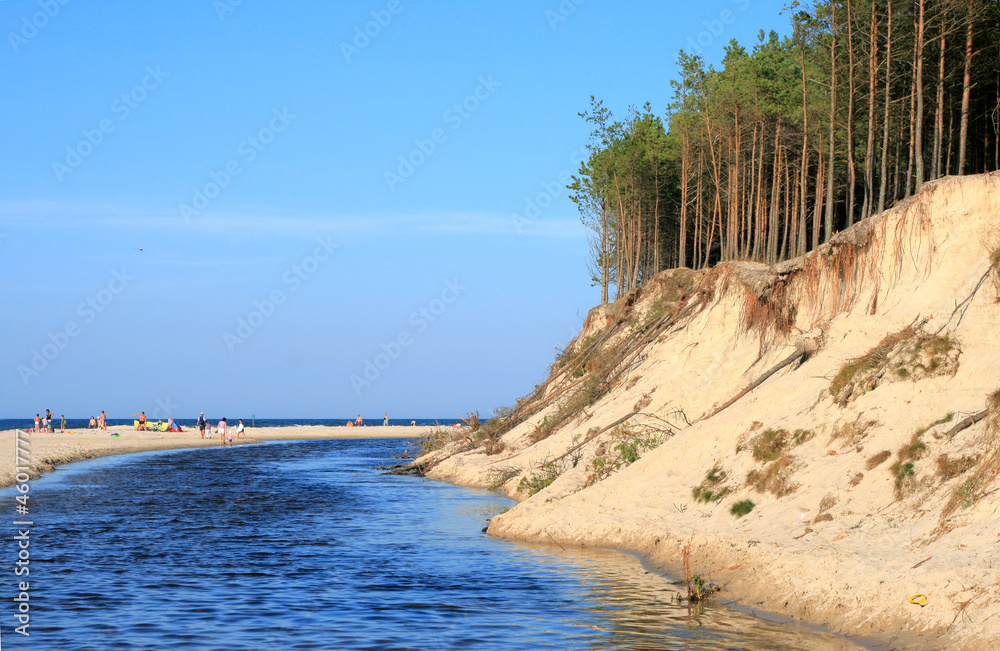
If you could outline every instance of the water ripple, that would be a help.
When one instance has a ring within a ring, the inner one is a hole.
[[[499,541],[480,533],[485,520],[511,504],[501,497],[410,477],[385,476],[372,469],[403,447],[399,441],[311,441],[140,455],[81,463],[33,483],[31,638],[5,634],[7,648],[56,649],[451,649],[845,649],[857,647],[832,636],[763,620],[715,605],[696,615],[674,602],[676,591],[666,578],[646,571],[633,557],[600,550],[567,550]],[[5,630],[12,619],[10,582],[2,587]]]

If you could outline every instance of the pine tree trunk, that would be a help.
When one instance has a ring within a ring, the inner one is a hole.
[[[835,3],[831,3],[831,16],[830,21],[831,43],[830,52],[831,60],[829,134],[829,146],[826,188],[825,236],[824,243],[833,235],[833,195],[835,148],[835,124],[837,101],[836,41]],[[814,241],[819,236],[815,234]]]
[[[917,68],[916,64],[917,50],[917,41],[914,37],[914,64],[912,67],[910,101],[909,126],[908,161],[906,175],[906,188],[904,197],[910,196],[913,189],[913,185],[915,161],[915,139],[916,99],[916,90]],[[914,31],[916,31],[917,23],[914,16]]]
[[[799,198],[800,208],[798,228],[798,232],[795,238],[796,242],[795,255],[800,256],[805,254],[807,249],[807,221],[808,187],[809,181],[808,172],[808,168],[810,156],[806,150],[803,155],[803,164],[799,175],[800,189]],[[817,192],[820,191],[817,184]]]
[[[925,179],[923,148],[923,117],[924,109],[923,86],[923,65],[925,22],[925,6],[926,0],[918,0],[918,22],[916,40],[915,77],[916,107],[914,129],[915,169],[915,192],[919,190]]]
[[[812,243],[811,250],[815,250],[819,247],[821,228],[821,216],[823,215],[824,203],[824,180],[825,160],[820,153],[816,181],[816,204],[813,219],[813,224]]]
[[[967,149],[970,94],[971,96],[971,64],[973,53],[973,0],[968,0],[968,7],[966,37],[961,112],[958,161],[956,173],[960,175],[964,175]]]
[[[877,90],[877,21],[874,3],[871,8],[869,52],[869,98],[867,119],[868,123],[865,157],[864,174],[865,179],[864,198],[862,217],[867,218],[871,213],[873,207],[874,197],[873,169],[875,145],[875,102]]]
[[[688,200],[689,170],[689,159],[688,138],[686,132],[682,134],[681,173],[681,195],[680,218],[678,244],[678,266],[684,268],[687,264],[686,251]]]
[[[847,196],[847,226],[854,224],[856,198],[855,194],[856,184],[856,168],[854,150],[854,114],[855,92],[855,68],[853,42],[853,19],[850,0],[845,0],[847,15],[848,39],[847,45],[848,59],[848,116],[846,128],[847,146],[848,184],[846,192]]]
[[[769,264],[773,264],[777,261],[778,217],[780,185],[779,175],[780,169],[779,167],[781,160],[779,145],[780,137],[780,123],[776,131],[774,149],[774,156],[772,172],[772,181],[770,211],[768,218],[768,241],[766,261]]]
[[[786,210],[787,217],[784,223],[784,228],[783,241],[779,255],[779,259],[783,260],[787,259],[791,256],[790,251],[797,251],[798,245],[795,240],[798,227],[797,222],[793,215],[797,213],[799,202],[799,195],[801,191],[802,181],[800,174],[800,170],[795,170],[795,186],[791,194],[791,204],[794,209],[790,212]],[[786,164],[785,168],[786,190],[786,201],[789,197],[788,186],[790,171],[790,166]]]
[[[892,0],[887,1],[887,27],[885,64],[886,62],[886,74],[884,98],[883,127],[883,136],[880,169],[880,184],[878,210],[880,214],[885,208],[888,171],[889,128],[891,78],[892,61],[891,56],[892,32]]]
[[[940,36],[939,71],[936,99],[935,122],[935,133],[933,159],[933,178],[939,178],[942,174],[942,160],[941,160],[943,145],[944,88],[945,60],[945,35]]]
[[[801,165],[801,169],[799,174],[801,186],[799,213],[799,230],[796,242],[795,255],[804,255],[806,246],[807,199],[808,177],[808,168],[810,156],[808,150],[808,117],[807,84],[804,56],[804,44],[800,49],[800,64],[802,84],[803,115]]]

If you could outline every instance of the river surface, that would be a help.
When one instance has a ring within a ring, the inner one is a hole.
[[[400,440],[321,440],[265,443],[232,448],[158,452],[99,459],[68,466],[30,484],[29,516],[17,516],[14,489],[0,490],[0,510],[8,530],[0,592],[0,645],[6,649],[713,649],[858,649],[853,644],[825,633],[763,619],[714,603],[698,614],[675,602],[676,589],[665,576],[645,570],[635,557],[611,551],[522,544],[492,538],[481,532],[488,519],[514,503],[500,496],[414,477],[385,475],[377,469],[406,445]],[[30,576],[14,577],[16,519],[30,517]],[[15,633],[19,581],[29,581],[29,637]]]

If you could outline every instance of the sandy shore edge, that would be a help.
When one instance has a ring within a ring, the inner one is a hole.
[[[52,471],[60,465],[106,456],[158,450],[217,447],[220,439],[201,439],[197,431],[186,431],[182,433],[154,432],[140,432],[120,426],[110,427],[108,431],[86,430],[74,430],[70,432],[28,433],[24,430],[0,430],[0,488],[15,484],[19,472],[26,472],[29,477],[35,478]],[[234,444],[247,444],[273,440],[345,439],[389,438],[416,439],[433,431],[434,426],[367,426],[359,428],[339,426],[291,426],[286,427],[246,428],[247,439],[234,440]],[[110,436],[115,432],[119,433],[117,437]]]

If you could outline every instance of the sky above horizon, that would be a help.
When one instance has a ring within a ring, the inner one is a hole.
[[[665,115],[680,48],[718,64],[730,38],[752,48],[759,30],[786,30],[781,1],[713,0],[697,3],[545,1],[426,4],[400,0],[339,3],[218,0],[154,3],[0,0],[3,155],[0,159],[0,373],[0,418],[30,418],[47,408],[81,419],[104,409],[112,419],[143,411],[155,417],[195,418],[198,413],[272,417],[447,417],[475,410],[484,416],[531,390],[601,296],[587,274],[587,234],[564,186],[584,156],[590,128],[579,116],[593,94],[622,118],[630,105],[651,102],[655,114]]]

